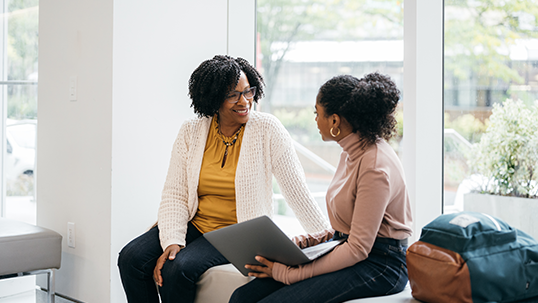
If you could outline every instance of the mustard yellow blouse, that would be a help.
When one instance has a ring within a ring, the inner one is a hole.
[[[205,233],[237,223],[236,212],[235,180],[235,176],[244,130],[244,126],[240,131],[237,139],[235,143],[228,147],[228,153],[224,167],[221,168],[222,163],[226,146],[223,142],[223,137],[226,142],[232,142],[234,137],[227,137],[219,135],[218,128],[217,117],[215,116],[212,121],[209,132],[205,148],[200,174],[198,189],[198,197],[199,203],[196,215],[191,221],[192,223],[200,232]]]

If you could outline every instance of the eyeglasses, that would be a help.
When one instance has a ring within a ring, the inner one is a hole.
[[[230,103],[237,103],[240,99],[242,94],[247,100],[250,100],[255,96],[256,92],[256,87],[251,87],[241,92],[234,92],[226,96],[226,101]]]

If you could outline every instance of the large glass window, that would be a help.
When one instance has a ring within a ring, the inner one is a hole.
[[[493,1],[477,0],[471,1],[445,0],[445,11],[444,103],[445,109],[444,174],[445,212],[472,210],[484,212],[504,219],[514,226],[529,232],[522,224],[528,212],[536,214],[537,209],[516,210],[523,200],[514,198],[534,198],[533,203],[538,205],[536,179],[538,134],[537,130],[538,113],[536,101],[538,97],[538,3],[534,1]],[[505,200],[499,206],[492,200],[500,196]]]
[[[3,173],[2,216],[27,222],[35,223],[35,194],[34,187],[36,144],[37,109],[38,51],[38,0],[3,0],[2,5],[3,12],[2,25],[2,54],[3,58],[0,64],[2,68],[0,84],[3,113],[2,117],[4,133]]]
[[[271,113],[278,117],[296,142],[296,147],[307,177],[308,184],[322,209],[326,209],[325,202],[325,193],[334,173],[342,149],[336,142],[323,142],[318,132],[313,113],[317,93],[320,86],[331,77],[342,74],[350,74],[359,78],[368,73],[377,71],[390,76],[403,92],[403,2],[398,0],[372,1],[343,1],[297,0],[291,1],[257,0],[257,28],[258,32],[256,62],[257,67],[263,75],[267,85],[266,96],[259,105],[259,110]],[[287,208],[282,198],[276,195],[277,214],[292,216],[291,210]],[[394,148],[398,151],[402,133],[400,120],[399,136],[392,141]],[[398,116],[402,120],[401,107]],[[275,184],[275,192],[280,192]]]

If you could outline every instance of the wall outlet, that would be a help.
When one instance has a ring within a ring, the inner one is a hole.
[[[69,247],[74,248],[75,248],[75,223],[71,222],[68,222],[67,227],[67,243]]]

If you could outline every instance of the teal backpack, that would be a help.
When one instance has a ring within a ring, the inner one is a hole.
[[[463,212],[459,213],[441,215],[423,228],[420,239],[408,248],[407,263],[412,295],[417,299],[427,302],[513,302],[538,296],[538,242],[526,233],[510,226],[502,220],[478,212]]]

